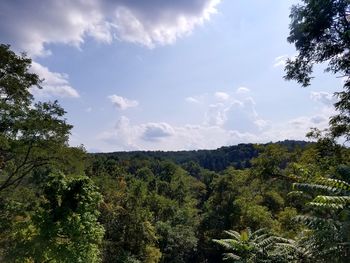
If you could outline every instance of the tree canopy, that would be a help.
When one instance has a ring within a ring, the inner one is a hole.
[[[62,151],[68,150],[67,145],[68,137],[72,126],[67,123],[64,117],[65,113],[64,109],[59,105],[57,101],[49,102],[35,102],[30,90],[31,88],[36,87],[40,88],[41,80],[37,74],[31,73],[30,69],[31,65],[31,59],[27,58],[24,54],[20,56],[11,51],[9,46],[1,44],[0,47],[0,155],[0,191],[12,186],[17,185],[36,168],[46,165],[61,162],[65,156]]]
[[[323,63],[327,64],[326,71],[336,74],[344,79],[344,87],[343,91],[335,93],[338,100],[335,104],[338,114],[332,117],[330,121],[330,127],[332,134],[336,137],[343,136],[350,141],[350,54],[349,50],[350,44],[350,4],[348,0],[303,0],[301,4],[296,5],[292,7],[291,14],[290,34],[288,38],[289,42],[294,44],[298,52],[296,57],[288,59],[285,69],[287,80],[295,80],[303,86],[309,86],[312,78],[313,65]]]

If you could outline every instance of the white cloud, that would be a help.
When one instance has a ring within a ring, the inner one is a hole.
[[[194,103],[200,103],[207,108],[204,114],[204,119],[202,124],[206,126],[214,126],[223,127],[227,129],[233,129],[240,132],[244,132],[252,129],[259,130],[268,125],[268,121],[262,119],[256,112],[254,99],[250,95],[250,89],[246,87],[240,87],[236,89],[235,93],[230,94],[225,92],[216,92],[213,94],[203,94],[199,96],[191,97],[187,97],[186,101]]]
[[[262,130],[241,131],[234,129],[229,129],[222,126],[210,125],[202,125],[204,124],[195,125],[173,126],[167,123],[155,123],[133,124],[126,117],[122,117],[118,122],[114,129],[99,135],[96,144],[90,147],[97,148],[102,151],[135,150],[182,150],[205,149],[214,149],[226,145],[234,145],[240,143],[262,143],[287,139],[305,140],[305,134],[313,127],[325,128],[328,124],[328,119],[322,115],[317,115],[313,116],[304,116],[278,123],[273,125],[271,124],[262,123]]]
[[[263,143],[271,141],[276,141],[288,139],[305,140],[305,134],[313,127],[326,128],[329,120],[323,115],[316,115],[314,116],[304,116],[278,123],[273,125],[265,122],[260,123],[261,129],[253,129],[249,131],[240,131],[236,129],[230,129],[223,126],[199,124],[195,125],[174,126],[167,123],[153,123],[133,124],[126,117],[122,117],[118,122],[114,129],[99,135],[97,144],[90,147],[97,148],[103,151],[116,151],[121,150],[125,151],[136,150],[182,150],[205,149],[213,149],[227,145],[234,145],[240,143]]]
[[[141,131],[139,127],[135,126],[131,126],[130,121],[126,116],[122,116],[118,121],[113,129],[102,133],[97,136],[97,140],[102,142],[102,145],[98,145],[92,148],[100,149],[103,151],[109,151],[130,150],[138,150],[142,149],[137,145],[137,140]]]
[[[223,124],[226,129],[231,129],[236,130],[240,132],[244,132],[257,131],[266,125],[267,121],[263,120],[258,114],[256,110],[255,102],[253,98],[249,96],[244,98],[233,102],[227,107],[225,112],[227,121]]]
[[[219,104],[213,104],[209,105],[207,112],[205,114],[205,124],[209,126],[222,126],[227,120],[226,111],[227,109],[225,105],[221,103],[217,103]]]
[[[230,97],[230,95],[224,92],[216,92],[214,95],[217,100],[222,101],[227,101]]]
[[[30,89],[31,93],[39,97],[63,97],[78,98],[79,94],[74,88],[70,86],[68,79],[68,75],[60,73],[55,72],[51,72],[48,68],[43,66],[38,63],[33,61],[30,70],[34,73],[38,74],[40,78],[44,79],[42,85],[43,89],[33,88]]]
[[[115,107],[121,110],[125,110],[132,107],[137,107],[139,103],[135,100],[130,100],[126,98],[116,95],[110,95],[108,97]]]
[[[236,91],[237,94],[246,94],[250,92],[250,89],[246,87],[239,87]]]
[[[202,24],[217,12],[216,7],[222,0],[208,0],[198,1],[194,0],[180,1],[164,0],[160,2],[155,0],[145,2],[141,1],[137,2],[123,1],[114,1],[114,15],[111,19],[116,32],[117,38],[129,42],[140,44],[152,48],[158,45],[164,45],[174,43],[177,38],[187,35],[197,26]]]
[[[306,139],[305,135],[313,126],[322,129],[327,128],[329,117],[334,114],[334,109],[325,103],[318,108],[316,114],[311,114],[297,117],[272,123],[272,122],[261,117],[256,109],[256,103],[253,98],[248,92],[244,92],[239,95],[239,100],[234,97],[234,94],[230,94],[230,98],[226,101],[217,102],[215,94],[210,95],[204,94],[203,106],[208,106],[203,121],[195,124],[178,125],[162,122],[155,122],[135,124],[125,117],[121,118],[113,129],[98,136],[99,140],[91,148],[98,148],[104,151],[127,150],[182,150],[205,149],[212,149],[227,145],[232,145],[240,143],[263,143],[288,139],[302,140]],[[322,92],[320,96],[316,95],[312,98],[319,101],[324,99],[325,95]]]
[[[326,92],[322,92],[323,91],[319,92],[311,92],[310,97],[311,99],[315,101],[320,102],[327,106],[331,106],[336,102],[336,98],[333,95],[333,94]]]
[[[144,130],[142,134],[142,139],[144,139],[146,141],[156,141],[161,139],[167,137],[174,135],[174,131],[172,127],[169,124],[165,123],[148,123],[144,125],[143,126]]]
[[[267,127],[270,123],[271,122],[262,119],[256,118],[258,119],[254,120],[254,124],[260,129],[258,130],[261,130]]]
[[[205,116],[204,124],[208,126],[217,126],[222,127],[229,130],[235,130],[239,132],[245,132],[255,130],[260,130],[268,124],[268,121],[264,120],[260,117],[256,111],[255,107],[255,102],[253,98],[249,95],[250,90],[245,87],[241,87],[236,90],[236,94],[231,95],[226,93],[219,92],[215,93],[212,99],[213,103],[209,104]],[[219,103],[216,101],[219,100]]]
[[[199,103],[200,102],[197,98],[193,97],[186,97],[185,100],[186,101],[190,103]]]
[[[0,34],[2,42],[12,44],[17,50],[26,51],[32,56],[41,56],[50,54],[48,44],[63,44],[79,47],[89,37],[101,42],[109,43],[116,39],[123,41],[135,43],[152,48],[158,45],[164,45],[173,43],[179,38],[191,33],[195,27],[202,24],[217,12],[216,8],[221,0],[180,0],[176,1],[170,0],[155,0],[141,1],[119,0],[94,0],[80,1],[52,0],[48,1],[36,0],[29,1],[21,0],[17,1],[0,1]]]
[[[167,123],[157,123],[131,124],[129,119],[123,116],[118,122],[114,129],[103,133],[98,136],[98,144],[92,147],[100,149],[103,151],[132,150],[184,150],[208,148],[213,149],[224,145],[235,144],[241,142],[245,142],[256,141],[256,136],[248,133],[241,133],[237,131],[228,131],[220,127],[216,126],[190,125],[178,126],[172,126]]]

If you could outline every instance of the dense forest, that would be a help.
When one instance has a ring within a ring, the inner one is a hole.
[[[214,171],[221,171],[231,166],[235,167],[236,169],[249,168],[251,167],[250,159],[259,156],[259,148],[252,144],[241,144],[234,146],[227,146],[214,150],[179,151],[146,151],[126,152],[104,153],[95,155],[104,155],[111,159],[122,160],[129,160],[133,158],[146,158],[151,157],[157,159],[167,159],[181,165],[192,161],[198,163],[203,168]],[[280,142],[275,143],[282,146],[283,146],[289,150],[292,150],[298,147],[302,148],[311,142],[302,141],[287,140]],[[266,147],[269,144],[265,144]]]
[[[89,153],[82,147],[69,146],[68,141],[72,127],[66,120],[65,111],[57,101],[37,102],[29,90],[33,87],[41,88],[41,77],[30,71],[32,61],[24,54],[18,55],[6,44],[0,44],[0,262],[82,262],[159,263],[270,262],[350,262],[350,150],[347,146],[350,139],[350,10],[349,1],[304,0],[302,5],[292,7],[289,42],[294,43],[299,54],[286,62],[286,80],[295,80],[304,86],[310,85],[313,64],[327,63],[329,72],[345,76],[343,91],[336,94],[338,100],[335,105],[338,114],[330,119],[329,128],[325,130],[311,129],[307,135],[308,141],[286,141],[262,144],[242,144],[211,150],[168,152],[135,152]]]

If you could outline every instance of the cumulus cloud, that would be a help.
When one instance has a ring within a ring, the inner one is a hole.
[[[125,110],[132,107],[137,107],[139,103],[135,100],[130,100],[126,98],[116,95],[112,95],[108,96],[108,97],[111,102],[112,102],[115,107],[121,110]]]
[[[79,47],[89,37],[102,42],[110,43],[115,39],[135,43],[152,48],[157,45],[164,45],[173,43],[179,38],[192,32],[195,27],[202,24],[217,12],[216,8],[221,0],[180,0],[176,1],[166,0],[131,1],[127,0],[96,0],[82,1],[52,0],[48,1],[38,0],[29,1],[23,0],[16,1],[6,0],[0,2],[0,36],[2,42],[14,45],[17,49],[26,51],[32,56],[37,55],[41,56],[51,54],[47,46],[54,43],[65,44]]]
[[[249,96],[241,100],[236,101],[231,104],[227,108],[225,112],[227,121],[223,124],[226,129],[232,129],[237,130],[241,132],[255,131],[259,130],[266,125],[267,121],[264,120],[257,114],[255,102],[253,98]]]
[[[99,148],[105,151],[126,150],[182,150],[205,149],[212,149],[227,145],[232,145],[240,143],[265,143],[271,141],[275,141],[289,139],[302,140],[306,139],[305,135],[313,127],[323,129],[328,127],[329,116],[334,115],[334,109],[324,104],[317,108],[316,114],[312,114],[294,117],[294,118],[272,122],[260,116],[256,109],[256,102],[249,92],[247,87],[244,93],[237,94],[237,90],[229,95],[229,100],[218,102],[215,93],[202,95],[205,99],[202,100],[203,108],[206,104],[207,108],[203,121],[195,124],[176,125],[166,122],[150,122],[138,124],[133,124],[127,117],[122,117],[118,122],[113,129],[98,136],[100,140],[93,148]],[[326,97],[324,93],[319,96],[314,94],[313,99],[320,101]]]
[[[186,102],[193,103],[199,103],[200,102],[197,98],[193,97],[186,97],[185,100]]]
[[[156,122],[137,124],[132,124],[130,120],[126,116],[122,116],[117,122],[113,129],[104,132],[98,135],[97,138],[98,140],[103,142],[105,145],[100,145],[96,148],[100,148],[106,151],[126,150],[157,149],[166,149],[159,145],[168,145],[169,141],[176,133],[173,127],[168,124],[163,122],[157,123]]]
[[[261,130],[253,130],[244,132],[214,125],[202,125],[204,124],[195,125],[173,126],[169,124],[161,123],[155,123],[133,124],[125,117],[121,118],[113,129],[98,136],[99,141],[92,147],[107,151],[116,151],[120,150],[124,151],[139,150],[182,150],[205,149],[214,149],[226,145],[234,145],[240,143],[262,143],[287,139],[292,139],[301,140],[305,139],[305,134],[313,127],[326,128],[328,122],[326,117],[317,116],[304,116],[282,122],[272,125],[267,125],[263,124],[264,128]],[[148,136],[144,135],[148,132]]]
[[[264,127],[267,126],[268,122],[260,117],[256,110],[255,102],[253,98],[249,95],[250,90],[245,87],[240,87],[232,94],[221,92],[215,92],[212,99],[212,103],[208,105],[207,111],[205,113],[205,119],[204,124],[208,126],[219,126],[229,130],[235,130],[239,132],[245,132],[255,130],[260,130]],[[210,101],[210,97],[208,100]]]
[[[35,88],[31,88],[31,93],[36,96],[41,97],[63,97],[78,98],[79,94],[69,83],[68,79],[68,75],[60,73],[55,72],[51,72],[47,67],[45,67],[38,63],[32,61],[32,65],[30,69],[32,72],[38,74],[40,78],[44,80],[42,84],[42,89]]]
[[[321,92],[311,92],[310,97],[313,100],[321,103],[327,106],[332,106],[336,101],[335,97],[331,93],[325,92],[319,91]]]
[[[230,97],[230,95],[224,92],[216,92],[214,95],[217,100],[222,101],[227,101]]]
[[[212,14],[216,13],[215,7],[220,1],[216,0],[196,1],[157,1],[148,1],[146,6],[145,2],[136,3],[138,2],[131,3],[124,1],[123,5],[117,6],[113,20],[114,25],[119,39],[134,43],[140,44],[152,48],[158,44],[162,45],[174,43],[177,38],[190,33],[195,26],[203,24],[205,20],[208,20]]]
[[[226,112],[227,110],[224,104],[220,103],[216,104],[213,104],[209,105],[207,112],[205,114],[205,124],[209,126],[222,126],[227,120]]]
[[[165,123],[148,123],[143,126],[144,130],[142,134],[142,138],[147,141],[156,141],[161,139],[165,137],[168,137],[174,135],[174,131],[172,127],[169,124]]]
[[[249,142],[258,140],[254,134],[245,133],[241,133],[237,131],[229,131],[217,126],[194,125],[174,126],[167,123],[152,123],[132,124],[128,118],[122,116],[113,129],[107,132],[103,132],[97,137],[100,143],[92,148],[98,148],[104,151],[116,151],[120,150],[124,151],[137,150],[181,150],[204,149],[202,148],[213,149],[223,145],[236,144],[240,142]]]
[[[237,94],[246,94],[250,92],[250,89],[246,87],[239,87],[236,91]]]
[[[98,137],[99,140],[97,145],[93,145],[93,148],[98,148],[104,151],[117,151],[146,150],[182,150],[205,149],[214,149],[226,145],[234,145],[240,143],[262,143],[287,139],[292,139],[301,140],[305,139],[305,134],[313,127],[323,128],[327,126],[327,118],[321,115],[304,116],[289,120],[275,124],[269,124],[263,123],[263,130],[240,131],[236,129],[230,129],[222,126],[201,124],[193,125],[174,126],[167,123],[152,123],[132,124],[130,120],[123,116],[117,123],[114,128],[107,132],[102,133]]]
[[[97,145],[94,147],[102,150],[103,151],[118,151],[127,150],[129,151],[134,150],[138,150],[142,149],[137,145],[137,140],[141,131],[139,127],[130,125],[130,120],[126,116],[121,116],[115,126],[110,130],[103,132],[97,136],[97,140],[98,140],[104,143],[104,145]]]

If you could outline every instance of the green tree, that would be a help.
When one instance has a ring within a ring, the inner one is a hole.
[[[295,80],[303,86],[310,85],[314,64],[327,63],[326,71],[339,75],[345,79],[343,92],[334,93],[339,100],[334,104],[339,113],[332,117],[330,122],[332,134],[337,137],[344,135],[347,140],[350,140],[350,54],[349,50],[350,44],[350,4],[348,0],[302,0],[303,4],[292,6],[291,16],[290,33],[288,40],[290,43],[294,43],[298,53],[296,57],[288,60],[285,68],[287,80]]]
[[[73,127],[65,122],[64,116],[65,112],[56,101],[52,102],[40,102],[34,103],[34,99],[30,92],[30,88],[35,87],[41,88],[40,85],[41,81],[39,76],[30,72],[31,60],[24,55],[18,56],[12,51],[8,45],[0,45],[0,192],[12,186],[17,186],[37,168],[42,166],[63,163],[67,162],[67,143],[70,130]]]
[[[270,144],[265,146],[257,146],[257,148],[260,152],[258,156],[251,161],[252,165],[252,170],[254,174],[262,180],[267,180],[273,178],[283,177],[283,170],[286,166],[286,165],[290,158],[289,154],[286,147],[276,144]]]
[[[100,183],[104,192],[102,193],[107,196],[101,208],[101,217],[100,219],[106,230],[104,242],[103,262],[127,262],[133,260],[139,260],[137,262],[151,262],[158,263],[162,254],[156,245],[157,237],[155,228],[152,224],[152,215],[149,209],[146,205],[147,191],[146,184],[140,180],[136,179],[132,179],[127,182],[123,176],[117,177],[117,183],[113,183],[106,175]],[[112,185],[115,189],[106,189],[104,184]]]
[[[82,176],[72,176],[68,177],[61,173],[51,173],[41,182],[41,186],[35,195],[39,197],[37,201],[31,204],[21,203],[12,203],[17,206],[17,213],[8,224],[12,228],[8,236],[3,245],[5,246],[5,254],[4,258],[5,262],[72,262],[87,262],[91,263],[100,261],[100,255],[99,251],[104,232],[103,228],[97,221],[99,213],[98,206],[103,197],[97,192],[97,189],[89,178]],[[19,208],[25,208],[25,211],[19,211]],[[12,214],[14,210],[12,207]]]

